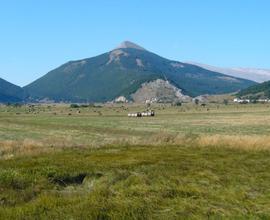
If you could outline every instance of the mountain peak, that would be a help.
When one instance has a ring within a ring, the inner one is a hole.
[[[144,48],[132,42],[128,41],[125,41],[121,43],[116,49],[130,48],[135,49],[141,50],[145,50]]]

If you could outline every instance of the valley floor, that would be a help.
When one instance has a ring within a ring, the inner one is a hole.
[[[270,137],[270,106],[266,104],[248,105],[222,105],[210,104],[205,107],[186,104],[180,107],[172,107],[164,105],[153,106],[157,117],[141,118],[128,118],[126,113],[144,110],[144,106],[122,105],[110,107],[106,106],[77,108],[71,108],[66,105],[48,105],[13,107],[0,106],[0,219],[270,219]]]

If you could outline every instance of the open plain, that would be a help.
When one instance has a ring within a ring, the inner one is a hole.
[[[245,105],[229,104],[208,104],[204,106],[189,104],[174,106],[159,104],[150,107],[156,112],[155,117],[129,118],[126,114],[145,110],[145,106],[129,104],[109,105],[72,106],[65,104],[41,104],[43,105],[0,106],[0,219],[204,219],[270,219],[270,211],[270,104],[249,104]]]

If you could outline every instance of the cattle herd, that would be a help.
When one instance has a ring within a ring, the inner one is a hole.
[[[128,117],[151,117],[155,116],[155,112],[152,110],[150,111],[139,112],[133,113],[128,113]]]

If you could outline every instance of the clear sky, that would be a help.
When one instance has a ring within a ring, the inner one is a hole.
[[[19,85],[23,86],[43,75],[49,71],[70,60],[75,60],[95,56],[112,49],[125,40],[129,40],[138,44],[149,50],[165,57],[180,61],[195,61],[218,66],[231,67],[247,67],[270,68],[270,0],[264,0],[72,0],[0,0],[0,77]]]

